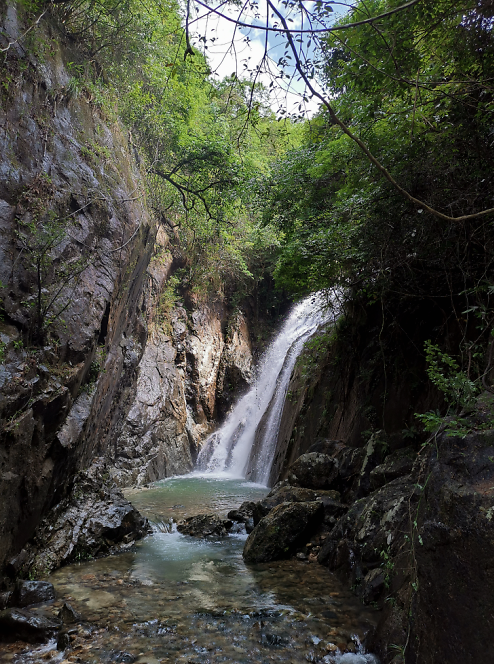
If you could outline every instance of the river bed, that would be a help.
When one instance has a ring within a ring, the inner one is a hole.
[[[246,500],[260,500],[267,492],[267,488],[240,480],[193,475],[161,481],[146,489],[127,492],[127,497],[153,523],[156,531],[123,554],[71,565],[56,571],[48,578],[55,586],[57,600],[36,610],[47,615],[56,613],[65,601],[83,616],[84,622],[69,629],[72,648],[57,652],[55,642],[36,649],[17,643],[0,649],[0,662],[27,663],[41,662],[135,662],[146,664],[183,662],[187,664],[245,663],[249,662],[298,664],[304,662],[363,664],[376,661],[359,655],[365,635],[377,621],[377,612],[360,604],[330,572],[316,563],[294,560],[246,566],[241,557],[246,534],[240,532],[221,539],[198,539],[177,533],[172,523],[186,516],[213,511],[223,516]]]

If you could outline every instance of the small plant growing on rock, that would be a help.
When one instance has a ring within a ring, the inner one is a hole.
[[[434,432],[444,425],[448,435],[465,437],[469,430],[468,423],[464,418],[458,417],[462,409],[470,409],[474,406],[476,398],[479,392],[479,388],[476,382],[470,379],[466,373],[460,369],[457,361],[449,355],[443,352],[429,340],[425,344],[428,377],[437,388],[443,393],[448,405],[447,416],[451,416],[449,420],[445,420],[439,412],[430,411],[420,414],[416,414],[417,419],[422,422],[426,431]]]

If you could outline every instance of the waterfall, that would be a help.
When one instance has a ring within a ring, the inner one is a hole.
[[[321,294],[315,294],[306,298],[292,308],[279,333],[265,352],[257,372],[257,378],[247,393],[239,399],[221,427],[207,438],[198,459],[198,468],[209,473],[234,477],[247,477],[251,480],[263,484],[267,484],[277,440],[278,431],[287,390],[293,368],[306,340],[314,333],[320,324],[328,321],[330,317],[328,309],[324,307],[325,300]]]

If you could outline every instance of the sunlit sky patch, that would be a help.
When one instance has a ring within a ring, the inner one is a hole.
[[[272,110],[280,117],[284,114],[312,116],[319,109],[320,101],[314,98],[304,101],[305,85],[298,77],[292,60],[288,59],[287,64],[283,67],[279,63],[285,52],[286,40],[282,34],[275,32],[266,32],[262,29],[266,24],[266,6],[245,4],[242,9],[216,0],[211,6],[232,19],[236,19],[242,11],[242,22],[260,26],[259,30],[237,26],[226,18],[213,13],[209,13],[201,5],[191,6],[190,27],[193,45],[205,52],[214,75],[219,80],[236,73],[239,78],[260,82],[269,90]],[[288,11],[281,2],[276,2],[276,7],[290,22],[288,26],[292,29],[309,28],[309,24],[302,25],[301,14]],[[297,46],[302,47],[305,57],[313,58],[315,41],[307,34],[297,35]],[[331,3],[333,10],[332,15],[333,21],[339,18],[348,11],[349,7],[346,3]],[[278,25],[271,15],[268,22],[271,27]],[[269,57],[263,59],[265,51]],[[260,71],[256,71],[260,64]]]

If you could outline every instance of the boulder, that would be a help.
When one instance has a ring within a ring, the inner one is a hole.
[[[308,448],[306,453],[319,453],[328,455],[333,456],[335,452],[342,443],[343,442],[338,440],[334,440],[319,438]]]
[[[26,548],[28,554],[27,561],[22,570],[24,574],[44,575],[61,566],[73,561],[115,553],[129,547],[134,541],[143,537],[149,530],[148,523],[123,495],[110,478],[107,466],[103,461],[97,461],[86,471],[81,471],[76,477],[69,494],[49,512],[36,531],[35,536]]]
[[[54,637],[60,628],[62,623],[55,619],[49,619],[43,616],[32,613],[24,609],[10,608],[0,612],[0,640],[7,641],[23,640],[32,643],[40,643],[45,642]]]
[[[291,556],[299,546],[303,545],[319,526],[324,516],[324,509],[321,501],[312,501],[309,502],[282,503],[273,508],[257,525],[247,539],[243,553],[244,561],[251,563],[257,563],[286,558]]]
[[[346,577],[348,569],[352,570],[352,583],[362,580],[354,577],[359,566],[358,561],[374,566],[382,562],[381,554],[388,551],[400,534],[400,528],[409,516],[411,507],[417,502],[417,495],[412,482],[408,476],[389,483],[369,496],[361,499],[354,503],[345,515],[341,516],[325,541],[318,555],[318,561],[336,571],[340,569]],[[344,547],[348,552],[348,560],[344,560],[342,552],[343,542],[345,543]]]
[[[201,514],[187,518],[178,524],[177,529],[180,533],[196,537],[202,538],[210,536],[219,537],[224,537],[228,535],[233,525],[232,520],[223,520],[215,514]]]
[[[238,509],[230,511],[227,515],[228,519],[241,523],[245,523],[251,519],[252,519],[253,513],[256,506],[256,503],[252,501],[244,501]]]
[[[289,470],[288,479],[292,485],[298,486],[310,489],[329,489],[338,475],[338,463],[334,458],[326,454],[314,452],[301,455],[292,465]]]
[[[372,490],[377,489],[389,482],[402,476],[407,475],[411,472],[416,455],[411,448],[405,448],[388,455],[383,463],[375,467],[370,473],[370,485]]]
[[[363,580],[361,590],[362,601],[366,604],[374,602],[379,598],[385,587],[386,580],[384,571],[380,568],[374,568],[367,573]]]
[[[254,525],[257,525],[261,519],[265,517],[273,508],[282,503],[289,502],[305,502],[320,501],[329,506],[339,504],[340,495],[338,491],[306,489],[307,488],[294,487],[287,484],[283,484],[271,491],[266,498],[254,504],[253,515]],[[340,516],[347,508],[342,505],[343,509],[335,512]]]
[[[17,580],[14,590],[9,599],[8,605],[22,608],[34,604],[50,601],[55,599],[55,593],[53,585],[51,583],[40,581],[27,581]]]

